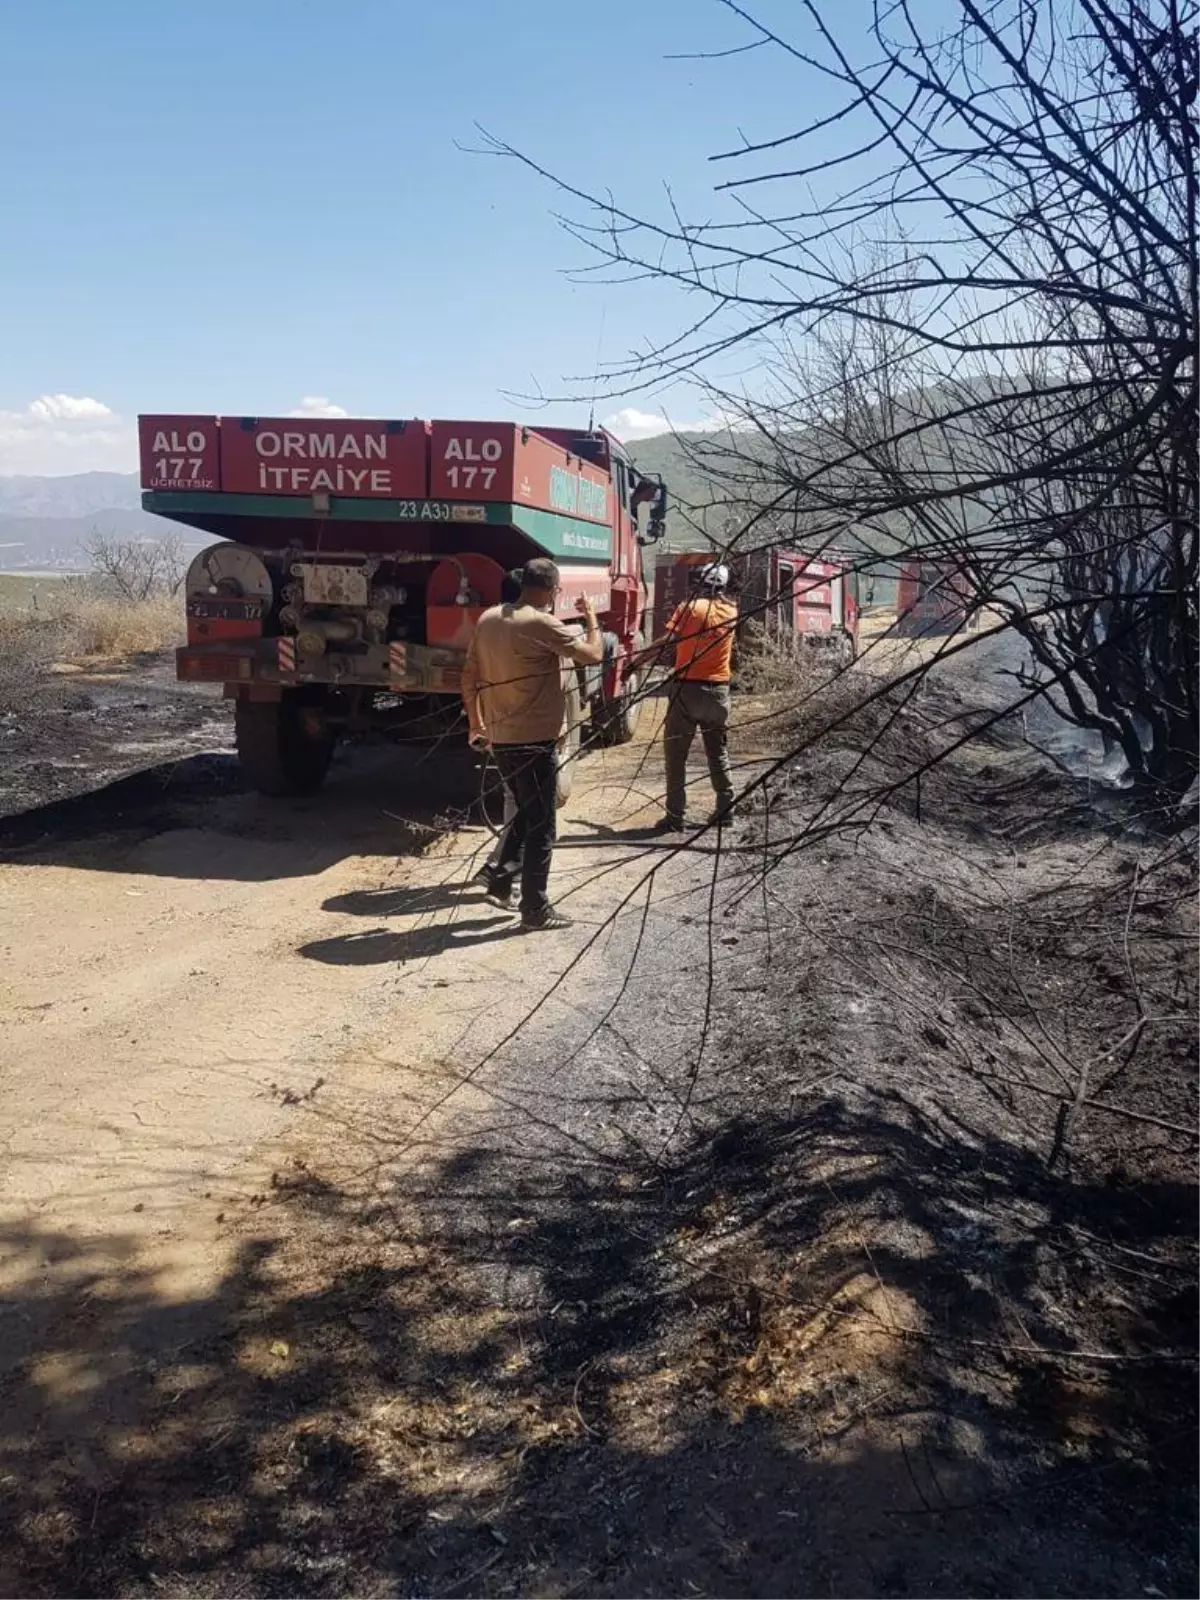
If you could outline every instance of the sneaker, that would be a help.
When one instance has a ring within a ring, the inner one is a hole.
[[[482,885],[485,890],[485,899],[490,903],[502,908],[510,907],[512,898],[513,882],[512,878],[503,876],[490,864],[485,863],[471,878],[472,883]]]
[[[533,931],[564,930],[574,925],[572,920],[553,908],[549,908],[543,913],[531,915],[522,915],[521,924],[522,931]]]
[[[684,818],[666,815],[657,822],[650,831],[655,835],[663,835],[683,832],[685,828]]]

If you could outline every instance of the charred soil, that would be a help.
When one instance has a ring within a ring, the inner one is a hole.
[[[105,784],[172,761],[231,747],[232,731],[229,707],[212,688],[181,685],[174,681],[173,657],[153,655],[118,663],[62,664],[34,674],[0,698],[0,818],[35,810],[52,803],[91,793]]]
[[[10,1290],[11,1312],[41,1332],[6,1378],[4,1592],[67,1594],[1187,1595],[1195,1592],[1196,1243],[1193,878],[1189,855],[1112,806],[1104,813],[999,724],[914,785],[880,781],[954,742],[980,708],[964,683],[943,683],[922,697],[799,725],[822,739],[784,761],[798,718],[782,703],[744,702],[737,742],[754,792],[737,827],[700,832],[679,850],[644,835],[660,770],[646,741],[615,754],[576,798],[555,867],[581,922],[567,941],[451,943],[465,854],[425,862],[409,888],[377,869],[329,909],[376,923],[377,944],[427,986],[419,1017],[384,1016],[407,1087],[359,1054],[329,1069],[355,1081],[333,1116],[317,1093],[218,1219],[229,1262],[204,1295],[167,1295],[118,1228],[101,1237],[34,1221],[7,1241],[30,1265]],[[398,948],[386,930],[423,893],[434,937]],[[308,941],[299,959],[336,964],[333,941]]]

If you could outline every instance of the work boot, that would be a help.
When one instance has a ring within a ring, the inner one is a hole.
[[[709,817],[707,822],[711,826],[720,826],[731,823],[736,820],[737,813],[735,803],[731,800],[719,803]]]
[[[665,815],[651,829],[651,833],[658,836],[683,832],[685,827],[684,818],[669,815]]]
[[[556,931],[568,929],[574,925],[572,920],[552,907],[548,907],[544,912],[522,915],[521,922],[522,931]]]

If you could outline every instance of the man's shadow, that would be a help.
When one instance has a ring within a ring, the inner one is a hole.
[[[459,920],[398,930],[383,928],[311,941],[299,947],[297,953],[306,958],[334,965],[400,964],[408,961],[435,957],[451,949],[456,951],[466,947],[522,935],[521,923],[515,917],[500,913],[491,917]]]
[[[333,896],[322,903],[323,911],[359,916],[382,917],[414,916],[466,907],[482,906],[485,902],[484,887],[471,881],[459,881],[438,884],[401,886],[388,888],[356,890]]]

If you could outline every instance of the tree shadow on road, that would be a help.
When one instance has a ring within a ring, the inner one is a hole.
[[[392,1134],[382,1118],[370,1178],[338,1181],[298,1165],[276,1174],[268,1203],[238,1234],[232,1264],[209,1294],[180,1305],[162,1294],[131,1241],[11,1230],[4,1242],[14,1264],[2,1311],[5,1498],[0,1590],[33,1594],[1071,1594],[1194,1593],[1194,1383],[1176,1356],[1194,1337],[1194,1286],[1181,1263],[1195,1233],[1192,1194],[1183,1184],[1065,1180],[1002,1139],[966,1140],[901,1098],[830,1094],[795,1114],[726,1120],[670,1161],[569,1159],[496,1132],[417,1168],[387,1157]],[[1096,1265],[1104,1251],[1130,1269],[1119,1307]],[[1118,1359],[1089,1359],[1099,1337]]]

